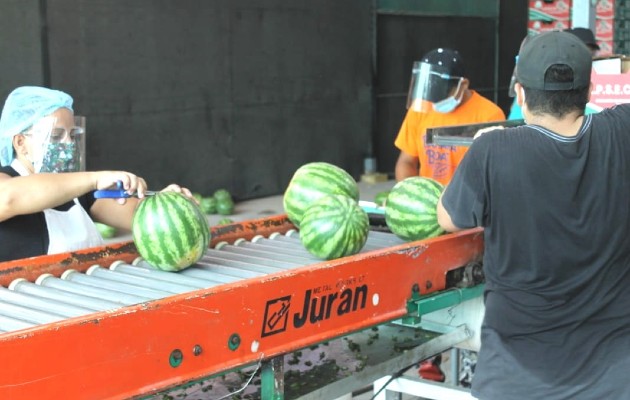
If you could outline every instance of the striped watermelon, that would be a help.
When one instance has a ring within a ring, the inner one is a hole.
[[[353,177],[344,170],[332,164],[324,162],[314,162],[303,165],[295,172],[284,194],[283,201],[284,209],[290,221],[299,228],[303,215],[308,207],[317,200],[322,197],[329,194],[343,194],[358,202],[359,192],[357,184]]]
[[[437,203],[444,188],[442,184],[432,179],[423,177],[409,177],[399,182],[392,188],[386,200],[385,215],[386,223],[390,230],[399,237],[406,240],[420,240],[437,236],[443,232],[437,221]]]
[[[140,202],[134,213],[132,224],[133,240],[141,256],[150,264],[159,269],[169,271],[178,271],[188,267],[196,262],[201,258],[208,247],[210,236],[209,226],[206,218],[196,203],[180,193],[168,191],[147,197]]]
[[[312,204],[306,211],[303,216],[300,229],[300,239],[307,250],[317,257],[328,260],[358,253],[364,246],[368,236],[369,222],[366,212],[359,206],[355,200],[344,195],[335,194],[323,196]]]

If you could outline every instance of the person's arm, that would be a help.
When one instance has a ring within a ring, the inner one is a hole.
[[[451,217],[444,207],[442,203],[442,196],[440,198],[437,205],[437,215],[438,223],[445,231],[450,232],[456,232],[464,229],[455,225],[452,221]]]
[[[141,199],[130,197],[122,205],[119,199],[99,199],[95,201],[89,211],[90,216],[95,222],[99,222],[113,227],[118,229],[131,230],[134,211]]]
[[[93,190],[109,188],[115,186],[117,181],[122,181],[124,189],[133,192],[144,193],[146,189],[146,184],[143,179],[133,174],[122,171],[99,171],[97,172],[56,173],[44,173],[15,177],[0,173],[0,221],[4,221],[18,215],[24,215],[39,212],[45,209],[56,207]]]
[[[90,209],[90,214],[94,221],[109,225],[119,229],[131,230],[134,212],[140,200],[140,199],[131,196],[124,204],[120,204],[120,201],[115,199],[97,199]],[[189,189],[180,186],[176,184],[171,184],[161,191],[173,191],[181,193],[196,202]]]
[[[441,228],[448,232],[455,232],[485,225],[487,221],[487,196],[485,190],[487,186],[485,179],[486,164],[488,149],[488,141],[486,135],[491,136],[495,133],[488,133],[475,140],[466,153],[462,161],[457,168],[453,177],[442,193],[436,207],[437,219]]]
[[[419,176],[419,170],[420,164],[418,158],[401,151],[395,166],[395,175],[396,181],[400,181],[406,178],[410,177]]]

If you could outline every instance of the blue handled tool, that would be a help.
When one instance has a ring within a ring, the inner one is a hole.
[[[93,195],[95,199],[110,198],[122,198],[137,197],[137,193],[129,194],[123,188],[122,181],[117,181],[117,190],[96,190]],[[151,191],[145,191],[145,195],[148,196],[154,195],[159,192]]]

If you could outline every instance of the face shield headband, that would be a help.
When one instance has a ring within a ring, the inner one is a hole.
[[[443,113],[447,102],[449,108],[454,99],[457,106],[462,99],[457,100],[454,97],[458,92],[464,79],[463,77],[450,75],[444,71],[444,67],[417,61],[414,63],[407,101],[407,108],[419,112],[427,112],[435,110]],[[437,104],[437,108],[433,107]]]
[[[45,172],[51,173],[70,172],[74,172],[85,170],[85,142],[84,138],[85,134],[84,123],[85,119],[82,117],[74,117],[74,126],[63,126],[57,118],[53,117],[44,117],[23,134],[31,138],[31,149],[29,155],[29,160],[33,165],[34,173]]]

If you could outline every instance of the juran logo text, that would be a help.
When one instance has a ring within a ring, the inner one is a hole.
[[[340,292],[329,293],[320,297],[312,297],[312,290],[308,289],[305,293],[304,305],[302,312],[293,314],[293,326],[296,328],[302,328],[307,322],[314,324],[320,321],[329,319],[333,314],[339,316],[365,308],[368,292],[368,288],[366,284],[352,288],[347,288]]]

